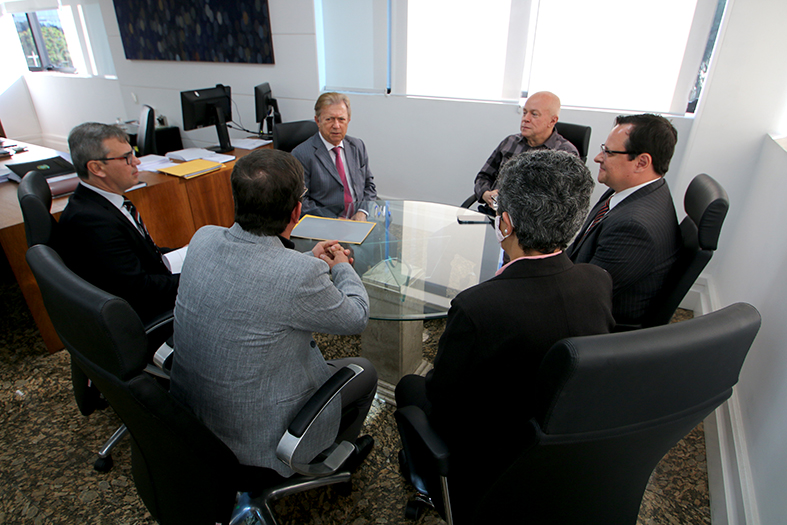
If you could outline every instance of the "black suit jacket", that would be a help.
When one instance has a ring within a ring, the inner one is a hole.
[[[127,300],[145,323],[154,317],[174,307],[180,275],[173,275],[163,262],[153,243],[144,237],[120,211],[104,197],[79,184],[59,220],[56,241],[57,250],[70,269],[95,286]]]
[[[484,494],[479,483],[492,482],[505,466],[504,458],[514,459],[526,444],[521,439],[521,430],[535,413],[535,377],[541,360],[554,343],[566,337],[608,333],[614,326],[612,311],[612,280],[606,271],[591,265],[574,265],[564,253],[549,258],[515,261],[498,276],[462,292],[453,300],[434,365],[426,380],[426,393],[430,403],[429,420],[448,445],[452,456],[452,504],[455,493],[460,502],[472,503],[475,494]],[[494,451],[487,449],[491,441]]]
[[[601,205],[614,192],[610,188],[591,211],[575,242],[567,249],[567,253],[573,262],[595,264],[607,270],[611,275],[614,283],[613,300],[613,312],[617,323],[639,324],[648,307],[661,288],[670,269],[677,259],[681,245],[681,235],[670,191],[666,182],[663,178],[635,192],[618,204],[583,238],[584,233]]]

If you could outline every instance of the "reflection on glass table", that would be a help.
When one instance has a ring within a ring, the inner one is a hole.
[[[343,244],[353,250],[354,267],[362,279],[370,298],[370,321],[361,336],[361,354],[373,363],[379,375],[378,395],[389,402],[393,402],[393,388],[401,377],[410,373],[425,373],[430,366],[423,358],[423,320],[446,316],[452,299],[463,290],[492,277],[499,265],[501,251],[487,216],[462,208],[440,204],[415,201],[378,200],[359,204],[360,209],[368,211],[368,220],[374,222],[375,226],[361,244]],[[309,251],[317,241],[292,237],[299,251]],[[319,210],[321,216],[335,218],[337,210]]]
[[[489,221],[483,214],[448,205],[415,201],[378,200],[359,204],[358,208],[368,212],[368,220],[376,224],[361,245],[345,244],[353,253],[355,269],[362,278],[371,298],[371,318],[379,320],[421,320],[446,316],[451,301],[460,291],[492,277],[499,265],[500,249]],[[299,251],[310,250],[317,241],[293,238]],[[322,216],[331,216],[330,210],[322,210]]]

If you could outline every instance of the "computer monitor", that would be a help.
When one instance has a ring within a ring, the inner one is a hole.
[[[215,125],[219,140],[219,145],[207,149],[221,153],[225,153],[233,150],[230,140],[226,123],[232,121],[231,102],[231,87],[218,84],[215,87],[181,92],[181,99],[184,131]]]
[[[269,83],[266,82],[254,87],[255,98],[256,120],[260,125],[259,132],[263,138],[272,139],[272,132],[274,123],[281,123],[281,117],[276,99],[272,97],[272,93]],[[267,131],[263,133],[263,128],[267,122]]]

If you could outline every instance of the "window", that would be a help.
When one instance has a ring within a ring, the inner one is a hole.
[[[4,2],[0,0],[0,13],[7,12],[2,18],[15,28],[29,71],[54,71],[116,78],[107,35],[103,22],[100,4],[78,0],[16,0],[12,2]]]
[[[468,0],[388,0],[388,21],[369,15],[362,26],[364,31],[377,35],[387,28],[390,32],[388,62],[392,93],[406,95],[514,102],[538,90],[554,91],[567,106],[683,114],[689,102],[689,94],[698,82],[698,72],[711,54],[725,0],[663,0],[659,2],[633,2],[629,0],[488,0],[482,4]],[[362,91],[352,77],[368,76],[387,57],[379,53],[364,60],[358,58],[340,63],[320,59],[322,80],[340,74],[347,80],[341,83],[323,82],[322,87]],[[340,32],[341,40],[326,28],[322,13],[338,0],[316,0],[318,42],[337,49],[337,41],[347,40],[356,53],[373,49],[381,43],[349,31]],[[343,26],[361,27],[348,21],[348,11],[344,11]]]
[[[71,73],[75,72],[62,24],[57,10],[42,11],[27,13],[16,13],[12,15],[26,58],[29,70],[34,71],[51,70]]]

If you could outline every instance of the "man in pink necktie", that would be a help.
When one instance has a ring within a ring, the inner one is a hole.
[[[346,135],[351,116],[350,101],[346,95],[339,93],[324,93],[317,100],[315,107],[315,120],[320,131],[295,148],[292,153],[304,166],[304,183],[307,191],[303,199],[303,214],[330,215],[351,218],[355,220],[365,220],[367,216],[363,202],[377,199],[377,194],[369,164],[365,145],[362,140]]]

